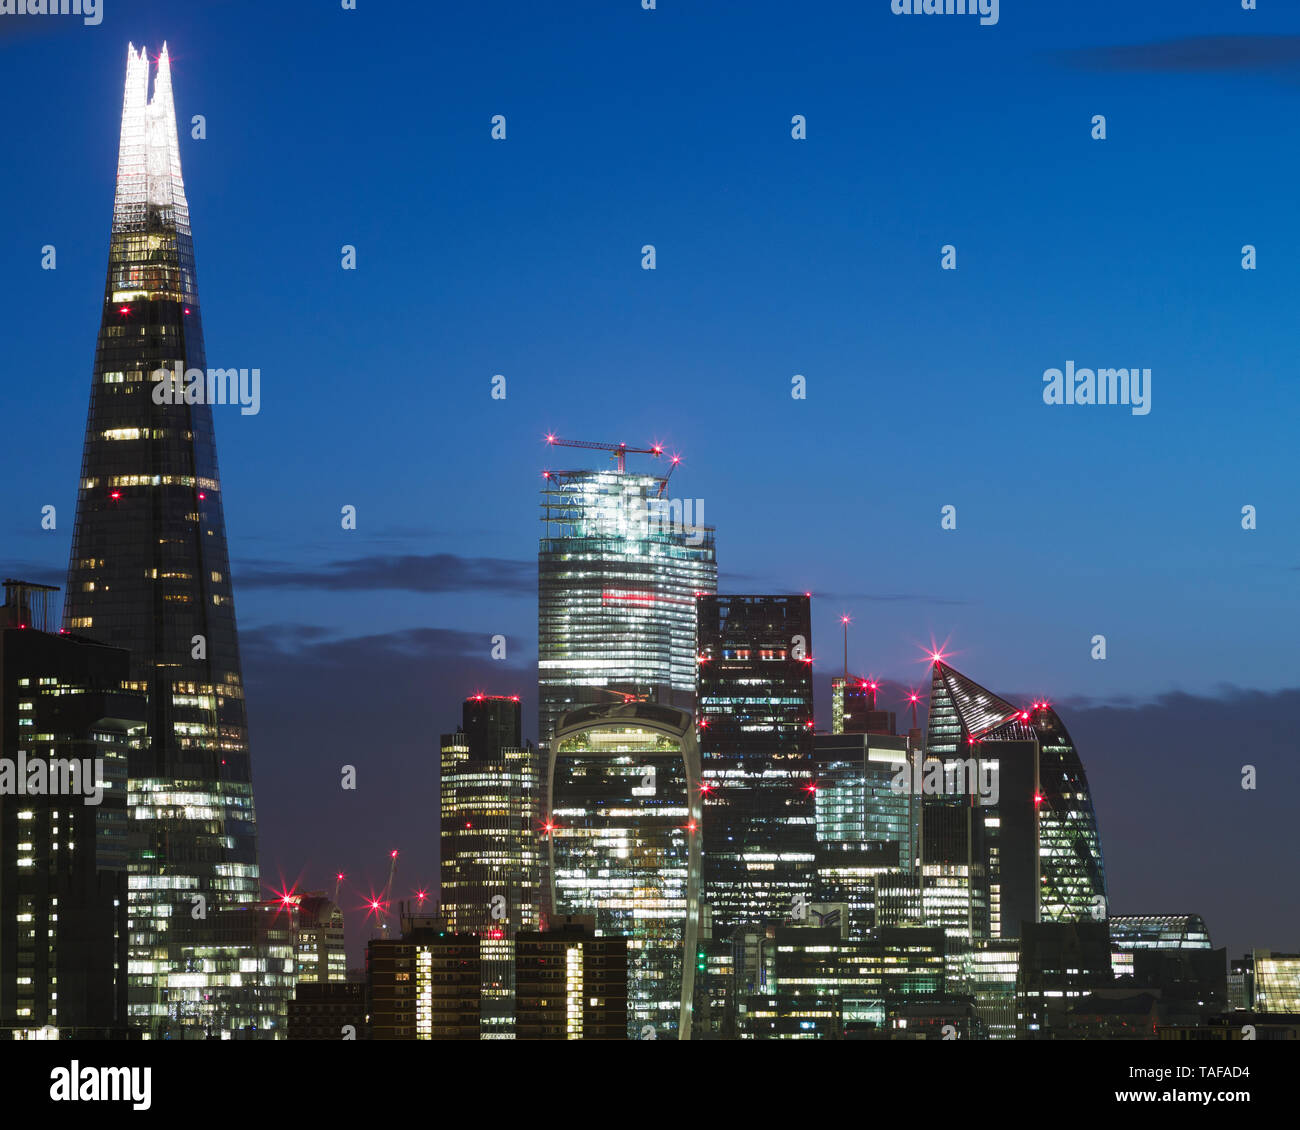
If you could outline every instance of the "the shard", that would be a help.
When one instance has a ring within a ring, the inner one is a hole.
[[[151,99],[149,57],[131,46],[128,53],[111,242],[85,438],[64,616],[66,629],[130,651],[132,684],[148,693],[149,737],[130,757],[129,1007],[132,1024],[154,1038],[242,1038],[275,1034],[290,973],[265,945],[265,912],[256,909],[260,896],[252,783],[244,697],[211,406],[153,394],[166,372],[206,368],[201,316],[166,45],[159,56]]]

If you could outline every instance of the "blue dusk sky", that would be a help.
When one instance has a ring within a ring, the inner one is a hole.
[[[813,592],[819,724],[829,727],[828,677],[841,665],[840,615],[851,615],[850,665],[901,686],[927,683],[926,649],[944,641],[953,665],[1008,699],[1052,698],[1079,744],[1095,795],[1115,913],[1203,913],[1217,945],[1299,950],[1296,715],[1300,713],[1296,309],[1300,286],[1300,7],[1004,0],[995,27],[971,17],[893,16],[888,0],[811,4],[694,0],[463,4],[213,2],[200,5],[102,0],[102,18],[0,16],[5,175],[0,181],[6,436],[0,514],[4,574],[64,583],[109,236],[127,42],[170,50],[209,364],[261,369],[261,413],[214,410],[248,698],[264,879],[327,887],[346,870],[353,961],[359,959],[360,894],[383,881],[390,847],[402,849],[397,893],[436,884],[438,740],[473,691],[523,695],[528,736],[535,736],[536,574],[540,471],[601,461],[546,449],[542,435],[664,445],[684,456],[672,484],[716,526],[722,592]],[[1151,369],[1150,408],[1044,404],[1044,371],[1067,365]],[[358,792],[339,790],[341,764],[358,765]],[[1257,765],[1260,789],[1240,789],[1241,765]],[[507,660],[488,658],[493,635],[507,636]],[[341,529],[341,506],[357,507],[357,530]],[[40,529],[43,505],[57,506],[57,529]],[[357,270],[341,270],[342,245],[355,245]],[[1242,270],[1243,245],[1257,247],[1258,269]],[[643,244],[656,246],[656,270],[641,270]],[[57,269],[41,270],[42,246],[56,247]]]

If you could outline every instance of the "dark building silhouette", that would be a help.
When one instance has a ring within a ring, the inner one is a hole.
[[[64,1038],[122,1038],[127,1034],[127,765],[134,746],[145,741],[145,695],[125,689],[130,665],[126,651],[54,630],[49,608],[55,589],[6,579],[4,607],[0,610],[0,1038],[50,1026]]]
[[[805,595],[702,595],[698,597],[698,717],[704,797],[704,888],[715,931],[721,936],[740,924],[805,918],[815,889],[815,779],[810,598]]]
[[[1080,1000],[1116,988],[1111,959],[1109,927],[1105,921],[1025,923],[1020,940],[1020,961],[1017,994],[1019,1017],[1017,1037],[1031,1039],[1076,1038],[1079,1034],[1073,1027],[1073,1010]]]
[[[338,1040],[349,1038],[360,1040],[369,1038],[366,1016],[366,985],[362,982],[339,981],[333,982],[318,981],[298,984],[294,998],[288,1005],[288,1039],[293,1040]]]

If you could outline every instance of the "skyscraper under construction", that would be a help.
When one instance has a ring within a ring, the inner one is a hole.
[[[609,451],[616,465],[608,470],[546,471],[542,499],[543,536],[539,548],[539,739],[546,748],[561,713],[581,706],[643,700],[693,711],[696,685],[696,595],[717,592],[717,567],[713,528],[703,525],[702,501],[665,498],[668,476],[631,472],[625,467],[628,453],[662,456],[662,448],[631,449],[622,444],[599,444],[550,438],[551,444]]]

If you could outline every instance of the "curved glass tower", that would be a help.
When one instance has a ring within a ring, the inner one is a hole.
[[[549,755],[546,823],[552,892],[555,913],[595,917],[597,934],[627,936],[629,1039],[690,1039],[702,867],[700,756],[691,713],[653,703],[597,705],[561,715]]]
[[[937,658],[933,664],[926,755],[950,765],[966,762],[992,771],[998,783],[996,802],[977,805],[976,798],[926,797],[922,806],[922,826],[963,811],[970,817],[961,828],[959,850],[965,850],[972,874],[984,870],[993,937],[1018,936],[1020,921],[1065,922],[1106,918],[1106,886],[1099,832],[1087,779],[1079,754],[1060,716],[1044,701],[1019,709]],[[934,849],[936,836],[923,835],[923,849]]]
[[[252,786],[244,698],[211,407],[202,403],[158,403],[152,393],[166,372],[205,368],[205,356],[188,209],[182,181],[167,46],[158,57],[153,96],[149,97],[150,60],[129,47],[116,190],[106,285],[95,358],[64,614],[66,629],[130,651],[132,686],[148,693],[148,742],[130,758],[128,795],[132,832],[128,914],[130,935],[129,1007],[132,1023],[154,1037],[224,1037],[272,1034],[291,972],[269,962],[257,943],[259,915],[251,909],[260,899]]]

